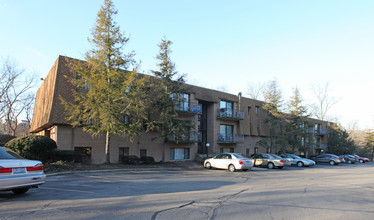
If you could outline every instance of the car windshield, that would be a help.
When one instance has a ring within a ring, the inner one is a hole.
[[[270,154],[271,156],[272,157],[278,159],[283,159],[279,156],[274,154]]]
[[[233,154],[236,158],[241,159],[248,159],[248,158],[240,154],[235,153]]]
[[[11,150],[10,149],[1,147],[0,150],[0,159],[23,159],[23,158]]]
[[[302,159],[302,158],[296,155],[292,155],[292,158],[297,159]]]

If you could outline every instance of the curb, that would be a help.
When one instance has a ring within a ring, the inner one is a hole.
[[[136,168],[118,169],[113,169],[95,170],[87,170],[71,171],[52,173],[46,174],[47,177],[51,176],[66,175],[70,174],[89,173],[110,172],[123,171],[140,171],[159,170],[178,170],[191,169],[195,169],[204,168],[201,166],[197,166],[199,167],[158,167],[140,168]]]

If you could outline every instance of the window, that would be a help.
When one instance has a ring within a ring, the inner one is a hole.
[[[256,106],[255,109],[256,117],[258,117],[259,113],[259,106]]]
[[[220,148],[220,153],[234,153],[234,148]]]
[[[220,101],[220,116],[231,117],[233,116],[233,103],[231,102],[224,101]]]
[[[315,124],[315,131],[317,132],[321,130],[321,124]]]
[[[140,157],[146,157],[147,155],[147,150],[145,149],[140,149]]]
[[[75,154],[75,162],[78,163],[91,163],[91,154],[92,148],[90,147],[76,147],[74,148]]]
[[[119,150],[119,162],[123,162],[125,157],[129,155],[129,148],[127,147],[120,147]]]
[[[305,146],[305,138],[303,136],[301,139],[301,145],[304,146]]]
[[[251,107],[248,107],[248,115],[250,118],[251,108]]]
[[[175,94],[171,94],[171,96],[173,100],[175,103],[175,110],[180,111],[189,111],[189,94],[179,93],[173,93]]]
[[[220,130],[219,141],[222,142],[232,142],[233,140],[233,126],[231,125],[220,125]]]
[[[187,148],[170,148],[170,154],[169,159],[172,160],[182,160],[189,159],[189,152],[190,154],[189,150],[191,149]]]
[[[258,154],[258,147],[255,147],[254,150],[254,154]]]
[[[248,148],[246,148],[246,156],[249,157],[250,157],[250,149]]]

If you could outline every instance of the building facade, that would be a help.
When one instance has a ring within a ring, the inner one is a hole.
[[[144,132],[132,141],[122,136],[113,136],[111,140],[110,153],[111,163],[120,163],[124,155],[151,156],[157,161],[162,160],[164,151],[165,161],[193,160],[198,156],[213,155],[222,152],[236,152],[248,156],[258,153],[264,153],[269,150],[260,146],[258,142],[269,135],[269,130],[264,120],[267,116],[261,108],[264,102],[213,90],[191,85],[186,85],[188,93],[178,94],[183,97],[176,107],[178,114],[178,119],[192,121],[195,127],[184,138],[169,137],[164,150],[163,145],[163,139],[156,132]],[[67,57],[59,56],[38,91],[36,97],[33,118],[30,131],[37,135],[45,135],[56,141],[59,150],[74,150],[77,156],[76,162],[101,164],[105,162],[105,134],[94,137],[84,131],[79,127],[73,127],[65,120],[64,107],[60,101],[61,97],[65,99],[71,99],[72,86],[64,76],[74,74],[69,71]],[[315,154],[327,149],[327,122],[313,119],[309,119],[315,125],[306,129],[313,134],[314,147],[307,152],[295,152],[299,154]]]

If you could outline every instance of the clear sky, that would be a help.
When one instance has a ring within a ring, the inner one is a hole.
[[[372,97],[374,93],[374,0],[316,0],[310,1],[290,0],[245,0],[241,1],[199,0],[147,0],[142,1],[124,0],[113,0],[118,12],[114,19],[130,39],[127,51],[135,50],[137,60],[141,62],[141,71],[146,73],[155,68],[158,45],[164,35],[173,42],[172,58],[179,72],[186,73],[188,83],[215,89],[224,86],[233,94],[246,93],[248,83],[264,82],[276,78],[280,84],[285,100],[288,100],[293,87],[298,86],[306,103],[313,102],[311,86],[324,84],[329,81],[331,95],[340,101],[327,113],[332,117],[337,117],[344,126],[356,121],[361,129],[374,128],[374,103]],[[59,55],[83,59],[85,52],[92,47],[87,41],[103,0],[94,0],[0,0],[0,58],[9,57],[17,61],[19,66],[44,78]]]

